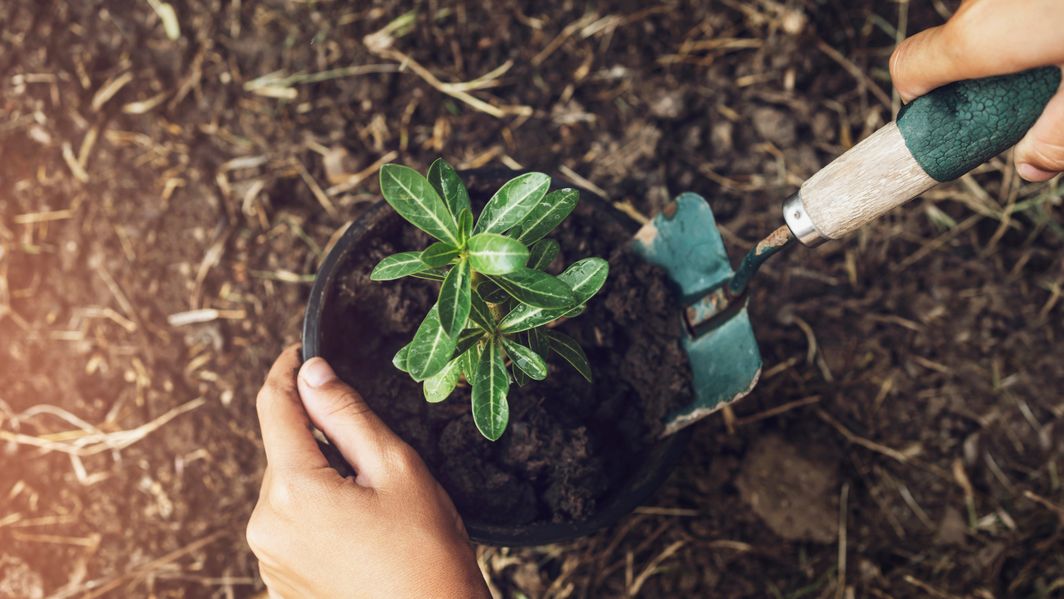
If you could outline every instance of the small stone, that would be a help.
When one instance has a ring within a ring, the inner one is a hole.
[[[769,107],[762,107],[755,110],[752,117],[754,127],[759,136],[765,140],[773,143],[781,148],[788,147],[794,144],[797,139],[796,129],[792,118],[780,110]]]
[[[668,119],[675,119],[680,117],[683,113],[684,103],[682,90],[658,90],[655,96],[651,98],[649,105],[651,115],[659,118]]]
[[[940,545],[961,545],[965,542],[967,526],[960,511],[952,506],[947,506],[945,510],[934,539],[935,544]]]
[[[782,16],[781,23],[782,30],[789,35],[796,35],[802,32],[805,28],[807,23],[807,19],[803,11],[799,9],[793,9],[791,10],[786,10]]]
[[[838,517],[835,498],[837,483],[837,466],[815,460],[802,448],[796,447],[778,436],[770,435],[760,438],[745,456],[737,484],[743,499],[774,533],[787,540],[829,543],[836,541],[838,532]]]

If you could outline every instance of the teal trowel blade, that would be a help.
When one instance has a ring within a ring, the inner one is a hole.
[[[665,269],[682,294],[685,304],[692,303],[731,277],[733,273],[711,210],[705,199],[695,193],[684,193],[637,233],[632,243],[633,249],[644,259]],[[693,337],[685,323],[682,344],[687,354],[692,374],[694,393],[693,402],[676,410],[667,416],[665,435],[670,434],[698,420],[747,395],[756,384],[761,372],[762,360],[745,305],[729,318],[707,332]],[[684,320],[683,313],[676,317]]]

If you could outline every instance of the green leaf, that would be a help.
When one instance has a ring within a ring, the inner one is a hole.
[[[600,258],[588,258],[575,262],[556,278],[569,286],[577,303],[582,304],[600,290],[608,275],[608,263]],[[500,332],[513,333],[528,330],[548,323],[563,316],[575,316],[583,311],[582,306],[559,309],[546,309],[524,305],[519,305],[503,318],[498,327]]]
[[[472,212],[468,209],[464,209],[459,213],[458,217],[459,233],[463,243],[468,240],[472,233],[473,221],[473,217]]]
[[[515,307],[501,320],[497,328],[499,332],[510,334],[530,330],[547,324],[565,315],[568,309],[549,309],[535,308],[523,304]]]
[[[409,349],[409,343],[400,349],[395,355],[392,360],[393,365],[402,372],[408,372],[407,361],[407,353]]]
[[[524,245],[517,241],[501,235],[492,233],[480,233],[472,237],[467,241],[466,246],[471,265],[474,270],[483,274],[492,275],[508,274],[525,266],[529,256],[528,250]]]
[[[444,281],[447,271],[444,269],[436,268],[435,268],[421,272],[411,274],[412,277],[426,280],[439,281]]]
[[[547,174],[533,172],[519,176],[506,183],[496,192],[484,207],[474,229],[474,233],[503,233],[515,225],[528,215],[544,197],[550,184],[550,178]]]
[[[430,183],[443,199],[452,214],[457,216],[464,210],[470,210],[470,198],[466,187],[453,167],[442,159],[438,158],[430,166],[427,173],[427,177]]]
[[[382,194],[389,205],[401,216],[413,225],[439,240],[454,246],[460,245],[457,222],[444,202],[426,178],[412,168],[394,164],[385,164],[380,171],[380,186]]]
[[[538,381],[546,378],[548,372],[546,363],[542,357],[530,349],[504,336],[502,340],[504,348],[517,368],[531,378]]]
[[[450,337],[456,338],[464,328],[470,312],[471,300],[471,272],[468,260],[462,260],[450,270],[441,287],[438,304],[441,325]]]
[[[492,281],[517,300],[523,304],[539,308],[565,308],[571,306],[574,302],[574,295],[568,286],[558,278],[542,272],[529,269],[522,269],[507,275],[490,277]]]
[[[452,393],[458,382],[461,374],[461,356],[452,360],[438,373],[426,379],[423,383],[423,392],[426,400],[430,403],[438,403],[443,401]]]
[[[572,318],[578,316],[582,314],[586,311],[587,305],[585,304],[581,304],[564,313],[562,316],[566,318]]]
[[[550,239],[542,239],[531,246],[529,251],[530,255],[527,267],[531,269],[543,271],[548,267],[560,251],[560,246],[557,241]]]
[[[442,267],[451,263],[459,254],[459,249],[449,244],[442,242],[435,242],[420,253],[420,260],[431,267]]]
[[[488,333],[494,331],[495,325],[495,320],[489,308],[478,292],[471,293],[471,309],[469,314],[471,322]]]
[[[484,279],[478,286],[478,292],[485,301],[490,304],[499,304],[509,299],[509,295],[494,283],[489,280]]]
[[[557,277],[572,289],[577,304],[583,304],[596,294],[600,290],[607,278],[609,267],[607,262],[601,258],[591,257],[574,262]]]
[[[408,371],[415,380],[421,381],[437,373],[444,368],[455,350],[455,340],[444,331],[439,321],[438,307],[434,305],[428,313],[416,332],[407,352],[407,361]]]
[[[552,330],[544,332],[550,341],[551,349],[574,367],[588,382],[592,382],[592,375],[590,365],[584,352],[578,343],[570,337],[562,333]]]
[[[528,346],[539,355],[544,358],[549,355],[550,349],[549,339],[547,337],[543,329],[538,328],[527,331]]]
[[[461,361],[461,367],[463,375],[471,386],[475,375],[477,366],[479,362],[481,350],[479,344],[474,344],[460,355]]]
[[[480,340],[485,337],[485,332],[476,328],[471,328],[462,332],[459,336],[456,345],[455,354],[461,355]]]
[[[579,195],[578,191],[569,188],[554,191],[546,195],[517,225],[521,230],[513,237],[526,244],[530,244],[539,240],[549,233],[565,219],[571,213],[578,203]]]
[[[518,368],[512,368],[512,376],[514,381],[519,387],[523,387],[531,381],[531,380],[523,371]]]
[[[472,411],[474,422],[481,434],[493,442],[502,435],[508,423],[509,413],[507,398],[510,381],[503,359],[501,350],[497,341],[491,341],[482,351],[477,365],[472,386]]]
[[[374,281],[384,281],[397,279],[423,271],[427,270],[431,267],[420,259],[420,252],[402,252],[385,257],[376,265],[370,275],[370,279]]]

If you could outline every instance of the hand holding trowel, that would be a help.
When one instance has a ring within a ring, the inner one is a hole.
[[[942,182],[953,180],[1017,143],[1032,126],[1061,85],[1061,68],[1045,67],[1011,75],[964,81],[944,86],[912,102],[901,111],[897,120],[874,133],[805,181],[798,192],[782,203],[785,224],[756,245],[733,272],[708,203],[701,197],[687,192],[640,230],[633,241],[634,249],[647,260],[664,268],[683,294],[687,332],[683,341],[693,373],[694,401],[669,416],[665,434],[669,434],[747,395],[757,383],[761,370],[761,359],[745,305],[748,282],[762,263],[797,240],[808,247],[843,237]]]

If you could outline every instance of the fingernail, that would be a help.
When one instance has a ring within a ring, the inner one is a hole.
[[[1055,173],[1036,167],[1028,163],[1019,163],[1017,166],[1017,173],[1024,179],[1028,181],[1037,182],[1045,181],[1053,177]]]
[[[316,388],[321,387],[333,381],[337,378],[335,373],[329,364],[323,358],[315,357],[305,363],[300,370],[300,378],[311,387]]]

